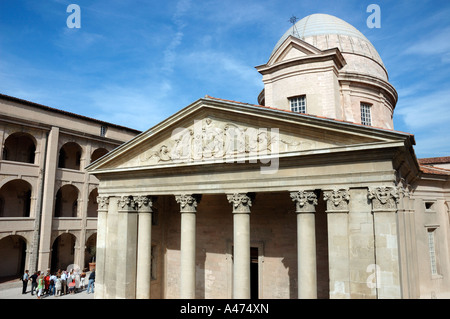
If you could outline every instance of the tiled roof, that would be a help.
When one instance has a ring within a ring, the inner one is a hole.
[[[450,156],[446,156],[444,157],[438,157],[424,158],[418,159],[419,163],[422,164],[439,164],[450,163]]]

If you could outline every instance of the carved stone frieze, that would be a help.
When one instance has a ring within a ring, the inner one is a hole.
[[[233,207],[233,213],[250,213],[250,208],[252,205],[252,201],[249,195],[247,194],[240,193],[236,193],[227,195],[228,202],[231,203]]]
[[[302,191],[304,190],[296,192],[291,192],[290,195],[291,199],[295,202],[296,206],[296,211],[297,213],[306,212],[315,212],[315,207],[317,204],[317,195],[313,192],[315,191]]]
[[[324,191],[324,200],[326,201],[327,205],[327,211],[330,212],[348,212],[348,203],[350,199],[350,195],[349,194],[348,189],[334,189],[336,190]]]
[[[399,202],[400,195],[399,197],[398,187],[388,186],[379,186],[381,187],[376,187],[369,189],[368,194],[368,198],[372,201],[372,205],[373,211],[392,211],[397,209],[397,205]]]
[[[251,127],[214,119],[207,117],[203,119],[195,121],[193,125],[185,128],[178,128],[173,131],[171,137],[162,141],[143,152],[139,155],[138,160],[140,165],[152,165],[160,163],[185,162],[226,159],[256,155],[277,154],[281,152],[289,152],[310,149],[314,146],[303,138],[281,134],[278,128],[263,128]]]

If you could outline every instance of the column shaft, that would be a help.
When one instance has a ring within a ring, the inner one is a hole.
[[[233,239],[234,243],[233,254],[233,299],[250,299],[250,208],[252,204],[250,197],[246,194],[240,194],[236,193],[227,196],[228,200],[233,206]]]
[[[147,196],[139,196],[136,201],[138,208],[138,222],[137,267],[136,290],[136,299],[150,299],[151,295],[151,262],[152,238],[151,234],[152,226],[152,200]]]
[[[234,244],[234,253],[233,276],[233,298],[238,299],[250,299],[250,214],[242,213],[235,213],[233,216],[234,232],[233,236]]]
[[[297,224],[297,234],[298,282],[298,299],[317,299],[317,284],[315,230],[315,205],[317,205],[317,197],[313,191],[300,191],[298,192],[291,193],[291,198],[296,202]]]
[[[196,279],[195,274],[196,240],[196,217],[197,197],[190,195],[183,194],[183,195],[176,196],[176,201],[180,203],[181,221],[181,232],[180,247],[181,251],[180,288],[180,298],[185,299],[195,299],[195,283]]]
[[[182,212],[181,217],[181,293],[180,297],[183,299],[195,299],[195,275],[196,231],[196,217],[195,213]]]
[[[314,213],[299,213],[297,216],[297,225],[298,269],[298,295],[299,299],[317,299],[317,284],[316,261],[315,226],[315,217]]]

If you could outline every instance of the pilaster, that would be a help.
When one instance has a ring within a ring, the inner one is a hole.
[[[106,247],[106,240],[107,222],[109,202],[109,197],[105,196],[98,196],[97,199],[98,207],[97,230],[96,262],[96,266],[95,270],[96,274],[95,289],[95,299],[101,299],[105,298],[104,291],[105,287],[104,282],[105,277]]]
[[[378,187],[369,188],[368,197],[370,201],[371,199],[374,224],[375,250],[375,258],[377,269],[376,287],[377,289],[377,297],[381,299],[392,298],[402,298],[402,294],[400,282],[400,265],[398,240],[397,205],[399,202],[400,196],[397,188],[392,186],[382,186]]]
[[[346,299],[350,298],[350,274],[349,253],[350,249],[349,244],[349,236],[348,219],[350,195],[348,189],[336,189],[332,190],[327,190],[323,192],[327,206],[328,244],[328,248],[330,287],[330,299]]]

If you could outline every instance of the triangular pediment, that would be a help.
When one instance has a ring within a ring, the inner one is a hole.
[[[307,57],[322,54],[321,50],[298,38],[292,36],[288,37],[274,53],[269,60],[268,65],[271,65],[285,61],[288,61],[294,59]]]
[[[240,103],[223,101],[211,98],[199,100],[171,117],[119,147],[88,167],[88,171],[95,173],[100,171],[135,169],[143,168],[152,169],[177,166],[214,164],[228,162],[242,162],[274,156],[281,157],[328,152],[346,151],[356,149],[375,147],[389,143],[401,142],[406,138],[389,132],[379,131],[355,125],[298,114]]]
[[[293,36],[288,36],[283,42],[271,55],[267,63],[256,67],[259,72],[263,74],[274,68],[276,69],[285,65],[289,65],[323,61],[331,59],[335,62],[337,69],[341,69],[346,63],[345,59],[338,48],[334,48],[325,50],[321,50],[307,42]]]

